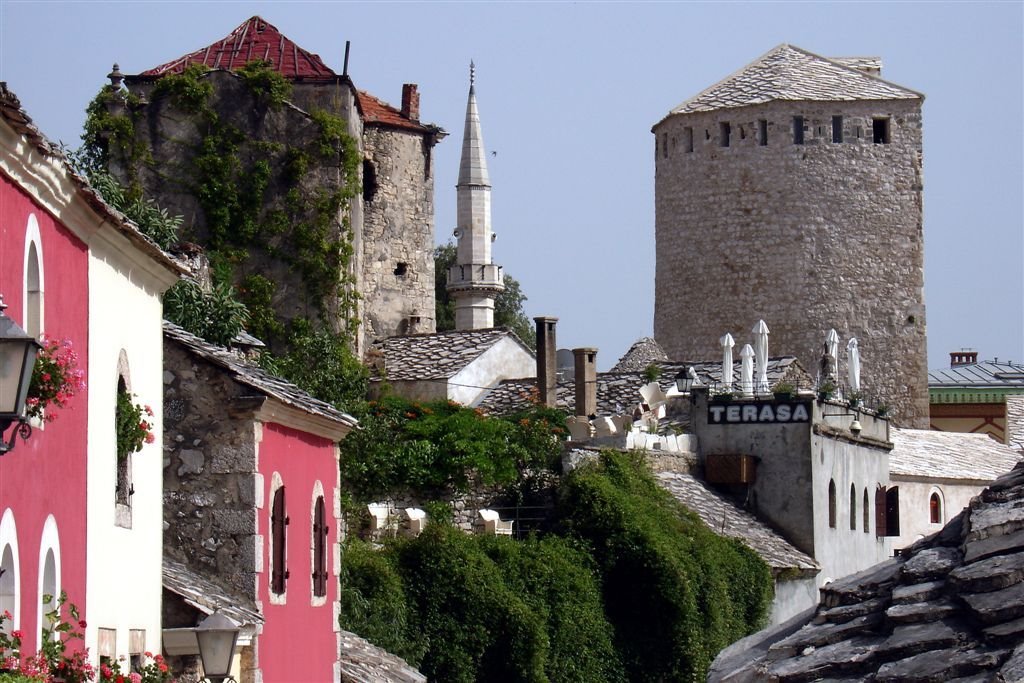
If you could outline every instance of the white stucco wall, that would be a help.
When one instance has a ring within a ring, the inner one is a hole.
[[[819,596],[817,581],[814,577],[783,581],[775,580],[775,597],[773,601],[769,618],[769,626],[774,626],[782,623],[799,613],[818,604]]]
[[[482,397],[486,388],[490,388],[505,379],[532,377],[536,376],[536,361],[532,354],[512,338],[505,336],[449,380],[448,398],[461,404],[471,406],[475,405]]]
[[[889,485],[889,462],[887,450],[853,443],[844,439],[814,434],[812,438],[812,470],[814,537],[814,556],[822,568],[818,576],[818,585],[867,568],[888,558],[891,554],[891,544],[889,538],[876,536],[874,505],[876,487]],[[832,529],[829,522],[829,481],[834,481],[836,489],[836,526]],[[856,488],[854,521],[855,529],[850,528],[850,495],[851,483]],[[868,526],[864,526],[864,490],[868,493]],[[862,417],[863,422],[870,418]]]
[[[892,547],[896,549],[904,548],[912,544],[917,540],[938,531],[969,504],[971,499],[980,493],[990,482],[958,480],[959,481],[892,476],[892,484],[899,487],[900,505],[900,536],[892,538]],[[940,522],[936,524],[931,523],[929,501],[933,492],[937,492],[942,502]]]
[[[117,629],[116,655],[129,655],[129,629],[145,629],[145,650],[160,652],[162,536],[162,308],[160,297],[163,286],[153,274],[150,260],[133,250],[122,236],[105,229],[91,239],[89,266],[89,395],[88,488],[87,614],[86,645],[98,660],[98,629]],[[130,377],[129,388],[137,403],[151,406],[155,414],[149,421],[156,440],[132,455],[132,487],[131,529],[115,526],[116,446],[114,421],[121,349],[126,352]]]

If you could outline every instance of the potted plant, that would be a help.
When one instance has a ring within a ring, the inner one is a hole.
[[[863,400],[863,395],[859,392],[855,391],[851,391],[847,397],[848,403],[850,407],[857,407],[861,405]]]
[[[735,396],[733,392],[726,390],[714,392],[711,397],[712,401],[721,402],[731,402]]]
[[[818,397],[820,401],[832,399],[835,395],[836,387],[835,383],[831,380],[826,380],[825,382],[821,383],[818,389]]]
[[[795,396],[796,392],[795,386],[787,382],[779,382],[773,389],[774,397],[778,400],[790,400]]]

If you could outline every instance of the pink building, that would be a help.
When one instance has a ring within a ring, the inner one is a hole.
[[[7,314],[30,333],[70,341],[87,386],[64,407],[47,409],[52,421],[34,421],[32,434],[0,460],[0,608],[13,616],[7,628],[23,630],[25,648],[38,648],[43,614],[51,608],[42,599],[65,591],[87,620],[86,644],[95,655],[130,655],[160,648],[161,410],[161,294],[177,280],[181,268],[71,171],[59,150],[36,129],[13,93],[0,83],[0,292],[8,306]],[[151,405],[157,441],[122,459],[116,454],[115,411],[119,390]]]

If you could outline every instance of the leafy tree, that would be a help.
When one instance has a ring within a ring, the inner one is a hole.
[[[505,289],[495,297],[494,326],[510,328],[530,349],[536,350],[535,333],[533,323],[523,310],[523,304],[528,298],[521,290],[521,285],[516,279],[506,274],[504,278]],[[448,269],[457,262],[457,247],[453,242],[449,242],[444,245],[435,247],[435,311],[436,327],[438,331],[455,330],[454,301],[450,299],[446,288]]]
[[[222,284],[215,286],[211,292],[205,292],[199,284],[190,279],[182,279],[168,290],[164,296],[164,317],[195,335],[215,344],[226,346],[244,329],[247,318],[247,310],[244,304],[238,301],[233,288],[229,285]]]

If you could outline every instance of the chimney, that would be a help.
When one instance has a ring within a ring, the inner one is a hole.
[[[575,348],[573,351],[575,363],[575,415],[587,417],[596,414],[596,348]]]
[[[419,108],[420,100],[417,87],[417,84],[403,84],[402,97],[401,115],[413,121],[419,121]]]
[[[534,318],[536,325],[536,347],[537,381],[540,402],[544,405],[553,409],[556,405],[556,381],[557,377],[556,354],[556,329],[557,318],[541,316]]]
[[[976,364],[978,355],[977,351],[966,349],[961,349],[959,352],[950,352],[950,367],[953,368],[966,365]]]

